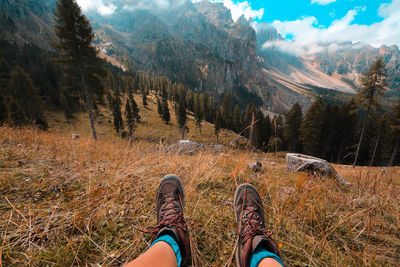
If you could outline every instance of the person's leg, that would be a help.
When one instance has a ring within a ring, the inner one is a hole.
[[[271,238],[271,231],[265,229],[265,225],[264,212],[261,199],[257,191],[252,185],[246,184],[242,184],[236,190],[234,198],[234,208],[237,225],[237,230],[239,239],[235,254],[236,258],[236,265],[242,267],[280,267],[284,265],[280,257],[280,252],[278,246]]]
[[[167,175],[161,182],[157,192],[156,202],[157,220],[157,226],[149,228],[146,232],[152,233],[152,244],[150,248],[136,259],[126,265],[130,267],[147,266],[159,266],[163,267],[176,266],[188,266],[191,256],[190,243],[188,229],[183,216],[184,196],[183,188],[179,178],[173,175]]]
[[[265,258],[263,259],[259,262],[258,267],[282,267],[282,266],[278,261],[271,258]]]
[[[177,259],[174,252],[172,248],[168,243],[164,242],[157,242],[149,249],[145,253],[141,254],[138,258],[132,261],[123,267],[141,267],[150,266],[171,267],[177,267]]]

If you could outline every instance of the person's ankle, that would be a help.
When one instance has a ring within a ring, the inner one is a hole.
[[[282,266],[284,266],[283,262],[279,255],[279,251],[275,250],[271,250],[270,244],[266,243],[270,240],[266,240],[259,242],[257,246],[253,249],[253,253],[250,256],[250,267],[254,267],[259,266],[259,265],[264,259],[269,258],[273,259],[274,260]]]
[[[159,233],[159,234],[156,239],[155,239],[151,245],[151,247],[155,245],[156,243],[160,242],[164,242],[169,245],[172,249],[175,255],[177,262],[177,266],[180,267],[182,262],[182,259],[181,248],[178,241],[171,230],[170,232],[168,229]]]

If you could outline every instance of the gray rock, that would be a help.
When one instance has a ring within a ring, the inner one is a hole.
[[[249,169],[250,169],[255,172],[260,172],[262,168],[262,166],[261,162],[257,162],[253,163],[249,163],[248,165]]]
[[[215,144],[209,144],[199,143],[188,140],[180,140],[178,143],[168,146],[160,148],[162,149],[167,153],[175,153],[183,155],[193,155],[208,148],[210,148],[216,152],[223,152],[225,149],[225,147],[221,145]]]
[[[290,153],[286,153],[286,161],[287,167],[290,172],[304,171],[313,173],[314,175],[319,174],[331,178],[336,179],[339,183],[347,185],[350,184],[344,180],[333,168],[326,160],[306,155],[300,154]]]

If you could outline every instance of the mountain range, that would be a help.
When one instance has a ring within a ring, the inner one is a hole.
[[[333,51],[328,50],[311,55],[297,55],[280,49],[279,42],[286,42],[272,26],[262,23],[256,24],[242,16],[237,21],[233,21],[230,10],[221,3],[212,3],[205,0],[193,3],[188,0],[158,1],[116,0],[112,2],[115,8],[114,13],[106,16],[90,10],[85,13],[90,20],[96,34],[95,44],[103,56],[121,68],[133,67],[150,72],[154,75],[167,77],[174,81],[181,82],[196,91],[204,91],[218,99],[225,93],[230,93],[234,102],[243,107],[251,101],[267,110],[284,114],[294,103],[299,102],[304,109],[308,107],[316,97],[322,96],[329,101],[338,101],[355,93],[360,83],[362,74],[367,70],[376,57],[382,56],[387,66],[390,94],[396,97],[400,96],[400,52],[397,46],[383,46],[379,48],[358,44],[343,44],[341,48]],[[56,0],[0,0],[0,37],[22,44],[33,43],[45,49],[51,49],[49,42],[55,38],[51,23]]]

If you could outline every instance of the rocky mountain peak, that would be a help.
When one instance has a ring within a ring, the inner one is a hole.
[[[256,32],[257,38],[257,45],[258,49],[261,49],[264,44],[269,41],[281,40],[285,40],[284,39],[273,26],[272,26],[267,23],[263,22],[253,26],[254,27]]]
[[[379,50],[379,55],[382,56],[386,55],[387,54],[394,54],[399,53],[399,49],[398,46],[394,45],[390,46],[382,45]]]
[[[249,20],[246,19],[244,15],[241,15],[236,22],[236,24],[247,26],[251,26],[252,19],[251,21],[251,19]]]
[[[216,26],[217,27],[222,27],[233,26],[234,22],[232,18],[230,10],[223,5],[223,3],[216,2],[216,3],[209,2],[208,0],[204,0],[199,2],[194,3],[194,5],[198,12],[204,16],[208,22]]]

